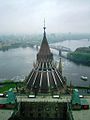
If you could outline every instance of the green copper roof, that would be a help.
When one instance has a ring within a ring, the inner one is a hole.
[[[86,99],[84,98],[82,98],[81,101],[81,105],[89,105]]]
[[[4,99],[0,99],[0,104],[8,104],[8,102],[6,98],[2,98]]]
[[[77,89],[75,89],[73,90],[72,99],[72,104],[81,104],[81,102],[79,97],[79,93]]]
[[[8,90],[8,96],[7,101],[10,103],[15,103],[16,99],[16,97],[14,93],[10,90],[9,92]]]
[[[8,103],[14,104],[16,101],[16,97],[14,93],[13,94],[12,89],[10,89],[7,94],[8,95],[7,98],[4,98],[0,99],[0,104],[10,104]]]

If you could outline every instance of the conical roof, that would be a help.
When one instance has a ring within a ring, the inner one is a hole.
[[[40,49],[39,54],[41,54],[46,55],[51,53],[50,50],[47,40],[45,31],[44,30],[44,34],[43,38]]]
[[[43,62],[48,61],[52,61],[53,59],[53,54],[51,52],[47,41],[45,29],[46,29],[45,25],[43,28],[44,28],[44,33],[43,38],[39,52],[37,55],[37,60],[38,62],[45,61]]]

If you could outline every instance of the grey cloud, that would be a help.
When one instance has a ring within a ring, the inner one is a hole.
[[[0,25],[2,29],[0,29],[0,33],[9,32],[13,33],[16,32],[32,32],[34,33],[42,31],[40,30],[43,25],[43,20],[44,16],[46,19],[47,31],[50,32],[86,32],[90,32],[90,1],[88,0],[0,0]]]

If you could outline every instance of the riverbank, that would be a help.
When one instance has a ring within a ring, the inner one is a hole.
[[[67,55],[67,59],[71,60],[72,61],[77,63],[78,64],[83,64],[89,66],[90,66],[90,47],[82,47],[78,48],[73,52],[68,53]]]
[[[15,43],[13,44],[0,46],[0,51],[6,51],[10,49],[20,48],[20,47],[24,48],[28,47],[33,48],[34,45],[30,43]]]

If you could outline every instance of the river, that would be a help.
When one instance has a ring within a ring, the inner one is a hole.
[[[35,48],[31,48],[27,47],[28,48],[22,48],[10,49],[7,51],[0,51],[0,81],[8,79],[12,79],[15,80],[20,78],[24,79],[23,78],[29,74],[33,66],[34,61],[35,63],[36,57],[37,52]],[[63,58],[62,59],[63,75],[67,77],[67,84],[70,84],[70,80],[71,81],[73,85],[88,86],[90,85],[90,68],[89,66],[79,65],[78,65],[73,62]],[[71,48],[71,50],[75,50],[77,47],[86,46],[90,46],[90,41],[86,40],[69,40],[65,41],[53,44],[55,45],[59,44],[64,46],[67,47]],[[54,60],[58,62],[59,60],[58,52],[56,51],[54,51]],[[80,78],[83,74],[84,75],[88,77],[88,80],[86,81],[81,80]]]

